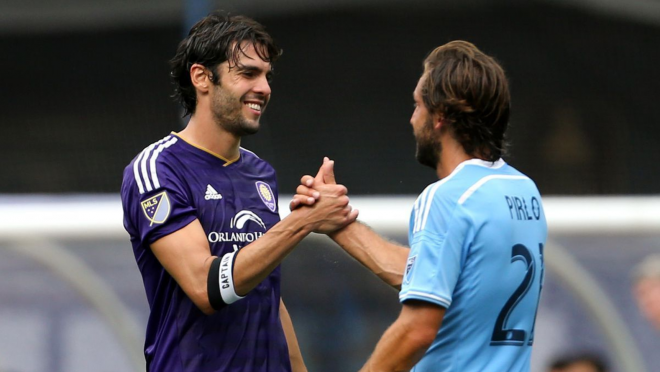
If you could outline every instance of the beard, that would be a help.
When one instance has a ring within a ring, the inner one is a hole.
[[[258,119],[254,120],[250,120],[245,117],[243,111],[243,104],[244,96],[239,98],[224,90],[220,90],[218,94],[213,99],[211,108],[215,122],[224,130],[238,137],[241,137],[254,134],[258,132],[260,127]],[[266,104],[262,106],[265,108]]]
[[[431,118],[429,118],[423,127],[419,134],[415,133],[416,143],[416,152],[415,156],[418,162],[423,165],[428,166],[435,170],[437,167],[439,160],[439,156],[442,150],[441,143],[434,138],[433,127],[433,122]]]

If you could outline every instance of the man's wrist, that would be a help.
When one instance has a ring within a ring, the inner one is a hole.
[[[294,230],[301,231],[305,236],[315,231],[320,225],[319,221],[309,221],[308,214],[305,210],[311,207],[302,206],[290,212],[288,219],[291,218],[294,225]]]
[[[336,241],[339,239],[343,236],[349,233],[351,229],[355,228],[350,226],[360,223],[356,220],[352,222],[341,228],[331,232],[326,235],[334,241]]]

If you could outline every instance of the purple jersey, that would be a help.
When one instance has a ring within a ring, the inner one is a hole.
[[[267,162],[241,147],[239,160],[231,162],[190,144],[173,133],[143,150],[125,169],[121,193],[124,215],[124,225],[130,236],[137,263],[142,275],[148,301],[151,310],[146,331],[145,352],[148,372],[279,372],[291,370],[287,345],[279,316],[280,290],[280,268],[275,269],[266,279],[242,299],[228,305],[209,316],[200,311],[163,267],[150,249],[151,243],[184,227],[196,219],[200,221],[206,234],[212,255],[219,256],[237,250],[258,238],[279,221],[275,170]]]

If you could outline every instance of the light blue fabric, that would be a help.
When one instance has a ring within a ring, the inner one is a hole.
[[[410,219],[409,241],[411,248],[400,294],[400,301],[419,300],[434,303],[447,309],[439,332],[432,345],[413,371],[418,372],[510,371],[529,371],[533,330],[543,279],[543,250],[547,235],[547,225],[538,189],[532,180],[501,160],[494,163],[473,159],[462,163],[447,177],[428,186],[416,201]]]

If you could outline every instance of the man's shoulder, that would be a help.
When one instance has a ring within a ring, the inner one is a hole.
[[[127,168],[133,167],[136,163],[139,166],[148,165],[153,162],[160,161],[168,156],[171,151],[167,151],[170,147],[179,141],[179,138],[172,134],[170,134],[148,145],[138,152],[126,167]]]
[[[436,202],[456,204],[461,204],[462,198],[479,188],[490,180],[500,178],[521,178],[528,179],[528,177],[509,165],[501,159],[494,162],[485,161],[474,159],[462,163],[448,176],[429,185],[419,197]]]
[[[495,162],[487,162],[483,164],[477,163],[468,164],[448,183],[447,188],[454,192],[450,194],[455,198],[457,204],[464,206],[471,205],[476,208],[484,203],[489,203],[492,199],[512,193],[523,192],[526,194],[538,194],[539,192],[534,181],[524,174],[502,160]],[[449,193],[446,189],[442,191]]]
[[[252,163],[264,163],[268,164],[268,162],[263,159],[253,151],[243,147],[240,147],[239,150],[240,151],[240,155],[244,160],[245,162]]]
[[[242,147],[240,147],[240,153],[243,163],[247,166],[260,172],[275,172],[273,166],[267,161],[258,156],[255,152]]]
[[[164,180],[172,178],[178,171],[171,161],[171,157],[178,157],[174,145],[180,140],[177,136],[170,134],[161,139],[150,144],[140,151],[125,168],[123,176],[123,184],[135,184],[141,194],[148,192],[161,187]]]

